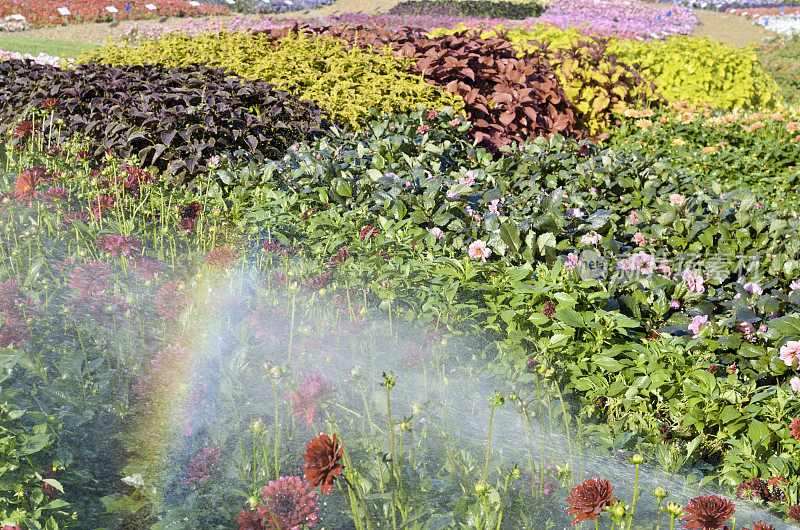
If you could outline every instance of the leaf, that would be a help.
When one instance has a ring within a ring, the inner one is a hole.
[[[560,321],[565,323],[577,329],[585,327],[585,324],[581,315],[576,311],[570,307],[559,307],[553,316]]]
[[[555,247],[556,243],[556,239],[554,234],[548,232],[543,234],[539,235],[537,239],[537,246],[540,254],[543,255],[545,254],[545,249],[549,247]]]
[[[33,454],[39,452],[50,442],[50,435],[45,433],[43,434],[36,434],[27,439],[20,447],[20,451],[22,455]]]
[[[45,478],[44,477],[43,482],[51,486],[62,493],[64,493],[64,491],[63,487],[59,481],[55,479],[49,478]]]
[[[593,363],[609,372],[618,372],[623,369],[626,365],[611,357],[606,356],[601,354],[596,354],[590,359]]]

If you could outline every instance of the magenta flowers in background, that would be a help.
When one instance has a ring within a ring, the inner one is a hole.
[[[342,25],[348,24],[378,26],[394,29],[408,26],[428,29],[464,27],[471,29],[486,29],[500,25],[507,27],[531,27],[543,22],[560,28],[567,27],[577,28],[587,33],[646,40],[666,38],[671,35],[691,33],[699,23],[697,16],[689,9],[678,7],[658,7],[631,0],[554,0],[541,17],[518,20],[490,19],[435,16],[421,16],[371,15],[350,13],[329,17],[327,21]],[[156,39],[169,32],[180,32],[189,35],[220,31],[255,31],[283,27],[295,24],[295,20],[264,17],[259,19],[240,18],[224,21],[209,21],[189,19],[183,24],[168,28],[159,25],[131,24],[124,29],[124,36],[131,41]]]

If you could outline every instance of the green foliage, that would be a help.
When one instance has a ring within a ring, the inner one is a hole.
[[[779,37],[761,44],[757,49],[758,56],[764,71],[768,73],[780,88],[786,105],[800,105],[800,35],[795,35],[791,37]]]
[[[410,59],[394,57],[389,48],[374,52],[356,47],[349,49],[336,39],[293,34],[276,41],[265,35],[252,35],[246,32],[223,32],[191,36],[171,34],[159,40],[147,42],[135,47],[113,44],[86,54],[79,58],[81,62],[95,61],[114,65],[151,63],[169,66],[184,66],[195,63],[228,68],[241,77],[269,82],[289,91],[299,98],[314,101],[331,116],[350,125],[355,125],[368,116],[368,108],[375,108],[382,112],[400,112],[410,110],[417,104],[436,109],[448,106],[464,108],[461,99],[426,83],[422,76],[409,73]]]
[[[56,458],[52,454],[59,425],[42,413],[30,413],[15,408],[4,402],[0,407],[0,524],[19,525],[26,529],[37,530],[41,529],[55,530],[68,524],[72,517],[68,511],[70,504],[60,497],[64,494],[64,486],[56,478],[55,470],[62,474],[67,465],[71,464],[71,458]],[[62,452],[64,456],[70,453]]]
[[[533,50],[528,54],[543,54],[550,61],[569,100],[575,105],[579,119],[578,128],[594,136],[609,130],[615,115],[621,113],[630,108],[658,103],[654,85],[646,79],[635,69],[608,52],[608,39],[593,38],[573,41],[569,46],[560,48],[553,51],[552,47]]]
[[[699,39],[687,36],[673,36],[664,40],[643,41],[611,38],[605,53],[610,56],[618,56],[619,62],[634,68],[655,84],[656,92],[670,101],[687,101],[697,104],[708,104],[721,109],[775,107],[781,103],[780,89],[762,67],[753,48],[737,48],[708,39]],[[565,30],[542,24],[531,28],[497,28],[483,32],[483,38],[498,34],[514,43],[521,53],[535,53],[540,46],[536,42],[545,42],[550,50],[569,49],[575,51],[581,41],[591,42],[576,29],[570,28]],[[575,105],[585,107],[589,103],[580,98],[580,92],[573,87],[571,91],[571,100]],[[565,85],[577,84],[575,80],[567,79]],[[449,33],[449,30],[435,30],[435,34]]]
[[[670,101],[689,101],[693,103],[708,104],[721,109],[774,107],[780,103],[780,92],[778,87],[761,66],[753,48],[738,48],[705,38],[699,39],[687,36],[674,36],[665,40],[646,42],[630,40],[614,40],[609,50],[637,67],[641,73],[653,80],[659,92]]]

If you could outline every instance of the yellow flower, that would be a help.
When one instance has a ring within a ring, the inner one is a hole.
[[[718,151],[715,147],[711,146],[705,146],[707,147],[703,147],[702,152],[708,154],[716,154],[719,152]]]
[[[682,146],[686,144],[686,141],[682,138],[679,137],[672,140],[671,143],[672,146]]]
[[[647,119],[641,118],[636,121],[635,124],[639,127],[645,130],[653,125],[653,122]]]

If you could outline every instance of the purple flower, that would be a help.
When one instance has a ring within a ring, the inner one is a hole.
[[[580,210],[580,208],[574,207],[567,210],[566,215],[567,217],[580,218],[584,217],[585,213]]]

